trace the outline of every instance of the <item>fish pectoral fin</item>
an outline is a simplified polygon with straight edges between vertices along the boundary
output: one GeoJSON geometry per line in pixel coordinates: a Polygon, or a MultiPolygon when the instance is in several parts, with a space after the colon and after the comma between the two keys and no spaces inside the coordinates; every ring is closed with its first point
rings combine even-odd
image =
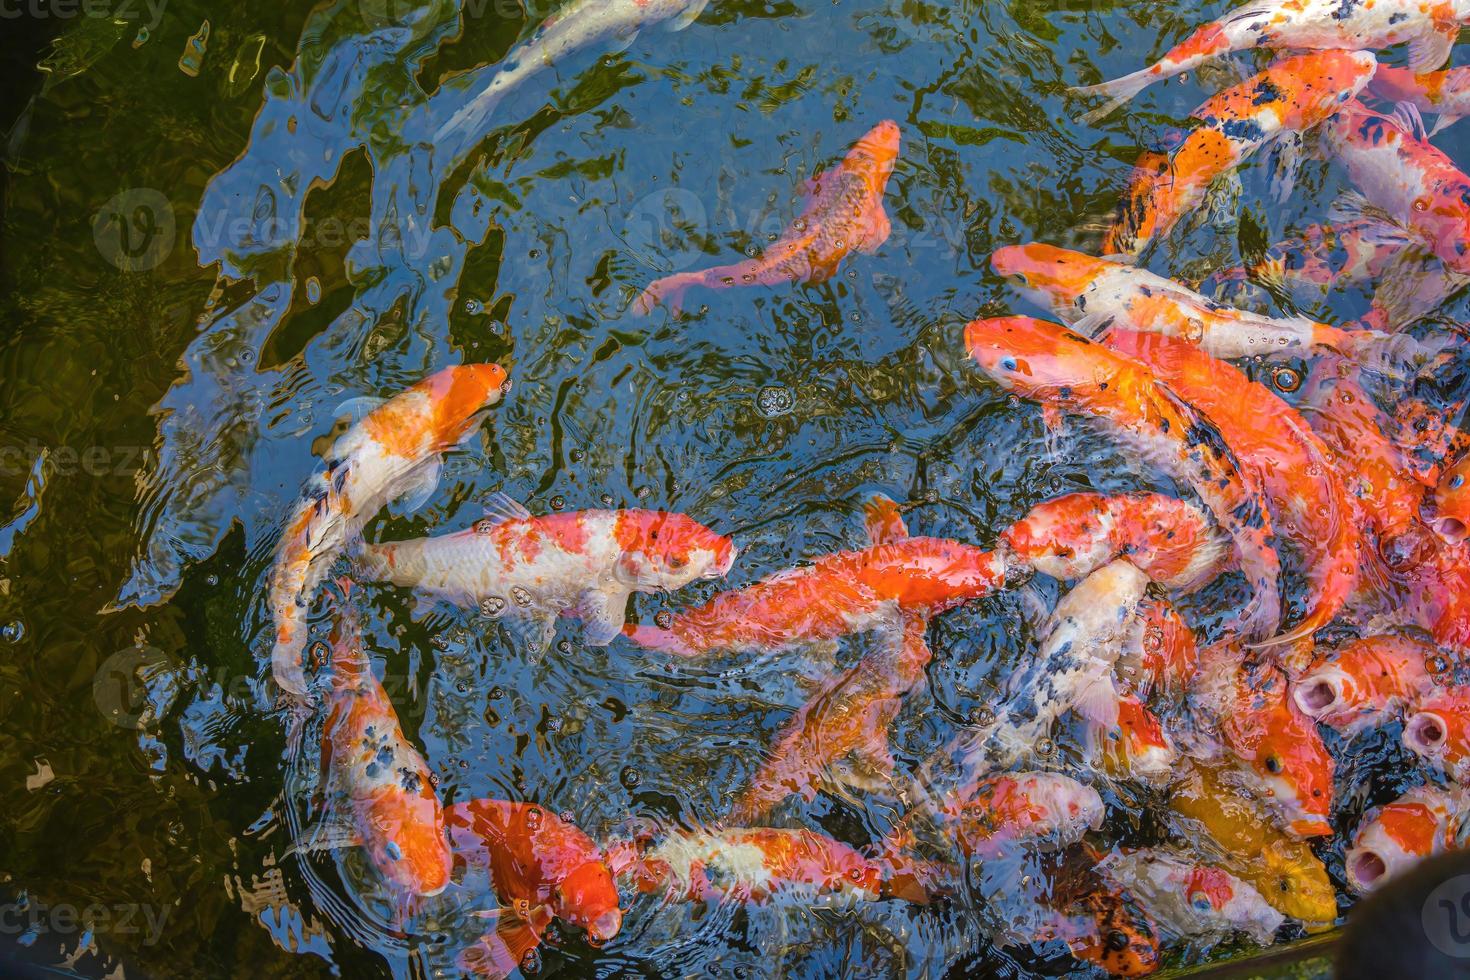
{"type": "Polygon", "coordinates": [[[1305,136],[1300,133],[1291,133],[1277,140],[1274,147],[1274,163],[1270,179],[1270,187],[1273,200],[1279,204],[1283,204],[1291,198],[1306,154],[1305,136]]]}
{"type": "Polygon", "coordinates": [[[590,646],[605,647],[621,634],[626,620],[627,605],[630,593],[624,588],[603,587],[586,591],[580,598],[575,614],[583,623],[584,639],[590,646]]]}
{"type": "Polygon", "coordinates": [[[616,54],[624,52],[636,41],[639,34],[639,29],[634,28],[616,33],[609,49],[610,53],[616,54]]]}
{"type": "Polygon", "coordinates": [[[1407,67],[1417,75],[1440,69],[1449,58],[1454,44],[1458,37],[1458,24],[1448,29],[1433,29],[1408,42],[1407,67]]]}
{"type": "Polygon", "coordinates": [[[869,253],[875,251],[887,240],[891,233],[891,222],[883,205],[883,200],[878,198],[867,213],[862,239],[857,246],[858,252],[869,253]]]}
{"type": "Polygon", "coordinates": [[[684,10],[669,22],[668,31],[673,32],[680,32],[687,28],[696,21],[708,4],[709,0],[692,0],[684,10]]]}
{"type": "Polygon", "coordinates": [[[307,838],[293,842],[281,856],[308,855],[347,848],[363,846],[362,838],[356,828],[342,820],[331,817],[325,817],[313,826],[307,838]]]}
{"type": "Polygon", "coordinates": [[[481,976],[505,978],[514,974],[532,951],[540,944],[541,937],[530,925],[518,918],[506,915],[501,917],[495,930],[482,936],[480,941],[460,955],[460,965],[469,972],[481,976]]]}
{"type": "Polygon", "coordinates": [[[1410,135],[1416,140],[1422,142],[1427,141],[1428,137],[1427,127],[1417,106],[1409,102],[1401,102],[1396,105],[1391,114],[1394,120],[1410,135]]]}
{"type": "Polygon", "coordinates": [[[387,506],[390,512],[398,516],[409,516],[425,505],[438,488],[442,473],[442,460],[437,454],[422,462],[395,484],[387,506]]]}
{"type": "Polygon", "coordinates": [[[1457,122],[1463,117],[1461,115],[1450,113],[1440,113],[1434,126],[1428,134],[1431,138],[1457,122]]]}
{"type": "Polygon", "coordinates": [[[530,519],[532,515],[521,503],[503,492],[497,491],[489,496],[483,503],[484,518],[497,526],[502,524],[530,519]]]}
{"type": "Polygon", "coordinates": [[[1110,677],[1101,677],[1091,683],[1078,694],[1072,709],[1092,726],[1105,732],[1112,732],[1118,728],[1119,708],[1119,696],[1110,677]]]}

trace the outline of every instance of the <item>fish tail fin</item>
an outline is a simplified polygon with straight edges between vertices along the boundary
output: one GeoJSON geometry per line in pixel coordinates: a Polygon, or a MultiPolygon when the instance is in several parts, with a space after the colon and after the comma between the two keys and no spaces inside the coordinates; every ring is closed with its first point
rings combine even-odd
{"type": "Polygon", "coordinates": [[[1460,120],[1462,116],[1449,113],[1442,113],[1437,118],[1434,127],[1429,131],[1428,135],[1432,137],[1460,120]]]}
{"type": "Polygon", "coordinates": [[[1370,330],[1341,331],[1339,341],[1332,346],[1367,370],[1384,375],[1395,380],[1409,380],[1440,365],[1450,356],[1455,343],[1454,338],[1441,334],[1423,340],[1401,333],[1386,333],[1370,330]]]}
{"type": "Polygon", "coordinates": [[[481,937],[479,941],[459,955],[459,967],[469,974],[490,977],[507,977],[515,974],[527,957],[540,943],[540,938],[530,926],[517,918],[502,913],[496,930],[481,937]]]}
{"type": "Polygon", "coordinates": [[[636,297],[631,308],[638,316],[649,316],[658,305],[665,305],[675,317],[682,312],[684,295],[690,287],[702,283],[704,278],[702,273],[679,273],[655,280],[636,297]]]}
{"type": "Polygon", "coordinates": [[[1070,88],[1069,94],[1081,98],[1106,98],[1104,104],[1082,115],[1078,120],[1083,124],[1094,125],[1131,100],[1144,89],[1162,77],[1156,65],[1097,85],[1070,88]]]}

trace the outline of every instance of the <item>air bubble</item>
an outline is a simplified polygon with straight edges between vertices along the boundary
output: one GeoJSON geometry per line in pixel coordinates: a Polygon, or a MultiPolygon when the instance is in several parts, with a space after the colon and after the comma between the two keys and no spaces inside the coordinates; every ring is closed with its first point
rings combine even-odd
{"type": "Polygon", "coordinates": [[[789,414],[795,407],[795,395],[788,387],[777,385],[769,385],[761,388],[757,394],[757,408],[761,415],[767,418],[777,418],[789,414]]]}
{"type": "Polygon", "coordinates": [[[671,628],[673,621],[673,616],[671,612],[667,610],[661,610],[655,616],[655,623],[660,629],[667,630],[671,628]]]}
{"type": "Polygon", "coordinates": [[[635,767],[627,766],[622,769],[620,775],[620,781],[624,788],[631,790],[637,787],[641,781],[641,773],[635,767]]]}
{"type": "Polygon", "coordinates": [[[497,596],[491,596],[482,600],[479,605],[480,611],[484,616],[493,618],[501,615],[506,608],[507,604],[504,598],[497,596]]]}
{"type": "Polygon", "coordinates": [[[527,607],[533,603],[533,596],[528,590],[520,586],[515,586],[511,591],[511,596],[513,600],[518,606],[527,607]]]}
{"type": "Polygon", "coordinates": [[[18,643],[24,638],[25,632],[24,624],[19,620],[15,620],[0,626],[0,642],[13,644],[18,643]]]}

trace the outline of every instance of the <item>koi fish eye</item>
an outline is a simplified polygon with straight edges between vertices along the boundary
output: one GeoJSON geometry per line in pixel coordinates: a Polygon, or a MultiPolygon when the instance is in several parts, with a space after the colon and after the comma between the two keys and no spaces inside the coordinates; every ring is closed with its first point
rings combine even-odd
{"type": "Polygon", "coordinates": [[[1002,359],[999,363],[1000,368],[1005,371],[1012,372],[1016,371],[1018,366],[1015,358],[1009,356],[1002,359]]]}
{"type": "Polygon", "coordinates": [[[1267,771],[1273,774],[1280,774],[1284,768],[1281,759],[1277,756],[1267,756],[1264,764],[1267,771]]]}
{"type": "Polygon", "coordinates": [[[670,568],[675,570],[679,570],[688,566],[689,562],[688,556],[678,555],[668,557],[667,563],[670,568]]]}
{"type": "Polygon", "coordinates": [[[403,856],[401,849],[397,843],[391,840],[386,843],[385,850],[386,854],[391,860],[396,861],[402,860],[403,856]]]}
{"type": "Polygon", "coordinates": [[[1106,938],[1105,943],[1107,949],[1112,952],[1121,952],[1127,950],[1130,945],[1130,940],[1127,934],[1119,930],[1114,930],[1109,932],[1106,938]]]}
{"type": "Polygon", "coordinates": [[[1209,911],[1212,907],[1212,903],[1209,897],[1202,892],[1195,892],[1190,896],[1189,901],[1192,907],[1201,912],[1209,911]]]}
{"type": "Polygon", "coordinates": [[[1060,559],[1072,559],[1075,555],[1075,549],[1065,546],[1057,546],[1054,550],[1055,556],[1060,559]]]}
{"type": "Polygon", "coordinates": [[[1412,207],[1415,212],[1419,213],[1423,213],[1429,210],[1431,203],[1430,199],[1426,197],[1420,197],[1413,202],[1412,207]]]}
{"type": "Polygon", "coordinates": [[[1465,484],[1465,478],[1463,474],[1455,474],[1450,480],[1448,484],[1449,489],[1454,490],[1460,489],[1465,484]]]}

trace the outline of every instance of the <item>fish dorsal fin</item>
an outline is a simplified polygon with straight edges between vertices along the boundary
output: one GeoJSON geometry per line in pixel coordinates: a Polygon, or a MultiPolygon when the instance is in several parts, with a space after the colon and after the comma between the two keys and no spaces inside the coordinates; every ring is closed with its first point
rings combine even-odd
{"type": "Polygon", "coordinates": [[[1417,75],[1440,69],[1450,57],[1453,46],[1459,35],[1459,25],[1455,24],[1446,29],[1435,27],[1426,30],[1408,42],[1407,67],[1417,75]]]}
{"type": "Polygon", "coordinates": [[[898,504],[884,494],[876,494],[864,504],[864,521],[870,542],[874,546],[896,542],[909,538],[909,533],[898,504]]]}
{"type": "Polygon", "coordinates": [[[669,23],[668,28],[669,32],[680,32],[687,28],[696,21],[708,4],[709,0],[691,0],[683,11],[673,18],[669,23]]]}
{"type": "Polygon", "coordinates": [[[532,514],[521,503],[502,491],[495,491],[483,503],[484,519],[497,526],[517,521],[531,520],[532,514]]]}

